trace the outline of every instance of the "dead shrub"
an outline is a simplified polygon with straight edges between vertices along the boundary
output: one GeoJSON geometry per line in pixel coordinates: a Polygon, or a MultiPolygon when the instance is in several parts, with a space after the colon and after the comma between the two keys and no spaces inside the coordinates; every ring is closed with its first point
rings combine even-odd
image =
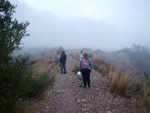
{"type": "Polygon", "coordinates": [[[76,59],[78,62],[80,59],[80,53],[76,52],[72,52],[74,53],[71,53],[72,58],[76,59]]]}
{"type": "Polygon", "coordinates": [[[131,73],[130,73],[126,71],[122,71],[116,68],[111,67],[109,73],[110,91],[113,92],[118,93],[122,95],[126,95],[125,94],[128,88],[132,83],[132,78],[131,73]]]}
{"type": "Polygon", "coordinates": [[[110,68],[107,68],[111,66],[108,66],[108,64],[104,62],[105,61],[98,58],[94,58],[96,59],[93,59],[92,63],[92,67],[100,72],[104,74],[108,74],[108,69],[110,68]]]}
{"type": "Polygon", "coordinates": [[[79,63],[77,61],[74,65],[73,70],[72,68],[72,72],[73,72],[77,73],[79,70],[79,63]]]}

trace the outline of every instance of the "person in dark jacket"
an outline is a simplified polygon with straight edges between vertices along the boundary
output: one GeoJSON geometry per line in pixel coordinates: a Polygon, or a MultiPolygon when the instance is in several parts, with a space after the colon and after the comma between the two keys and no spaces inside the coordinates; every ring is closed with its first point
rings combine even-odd
{"type": "Polygon", "coordinates": [[[65,53],[65,51],[62,51],[62,53],[60,57],[60,62],[61,72],[62,74],[66,74],[66,67],[65,67],[67,56],[65,53]]]}

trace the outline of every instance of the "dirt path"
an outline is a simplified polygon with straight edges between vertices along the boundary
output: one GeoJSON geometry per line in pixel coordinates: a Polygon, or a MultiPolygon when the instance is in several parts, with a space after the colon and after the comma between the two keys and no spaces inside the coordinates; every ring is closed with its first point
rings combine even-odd
{"type": "Polygon", "coordinates": [[[108,87],[106,87],[107,81],[106,77],[103,76],[99,73],[94,70],[92,70],[91,77],[91,89],[87,88],[83,88],[79,86],[82,84],[82,81],[73,73],[71,71],[76,61],[69,55],[68,54],[67,63],[66,61],[67,74],[60,74],[59,72],[57,76],[56,74],[56,81],[54,85],[53,89],[50,90],[47,98],[41,105],[38,110],[37,113],[136,113],[135,108],[135,103],[134,99],[128,99],[118,96],[114,96],[115,94],[110,93],[108,87]]]}

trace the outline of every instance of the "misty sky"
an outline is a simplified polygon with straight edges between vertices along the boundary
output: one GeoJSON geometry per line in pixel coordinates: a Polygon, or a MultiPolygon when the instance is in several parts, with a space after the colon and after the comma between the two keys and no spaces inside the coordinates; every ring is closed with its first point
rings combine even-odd
{"type": "Polygon", "coordinates": [[[21,22],[29,21],[31,23],[28,27],[28,32],[30,35],[30,37],[25,37],[22,42],[23,42],[25,47],[35,47],[40,46],[53,47],[62,46],[66,48],[76,48],[85,47],[95,49],[100,49],[111,50],[120,49],[125,47],[129,47],[133,44],[140,44],[144,45],[149,46],[150,40],[150,0],[14,0],[10,2],[17,5],[16,12],[14,16],[16,18],[21,22]]]}

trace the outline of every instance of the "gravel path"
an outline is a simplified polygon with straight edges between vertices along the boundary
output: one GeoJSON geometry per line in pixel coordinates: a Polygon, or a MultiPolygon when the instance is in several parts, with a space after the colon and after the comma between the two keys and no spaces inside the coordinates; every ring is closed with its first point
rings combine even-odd
{"type": "Polygon", "coordinates": [[[82,82],[81,78],[76,76],[74,72],[73,74],[71,71],[76,61],[69,55],[68,54],[67,63],[66,61],[67,74],[62,74],[58,73],[56,76],[56,81],[53,88],[49,91],[48,92],[48,96],[39,107],[39,108],[36,113],[136,113],[135,104],[136,106],[136,100],[134,99],[127,99],[118,95],[113,94],[109,92],[109,88],[107,86],[106,88],[107,80],[106,76],[102,76],[101,74],[94,70],[92,70],[91,77],[91,89],[89,88],[85,88],[80,87],[82,83],[82,82]]]}

